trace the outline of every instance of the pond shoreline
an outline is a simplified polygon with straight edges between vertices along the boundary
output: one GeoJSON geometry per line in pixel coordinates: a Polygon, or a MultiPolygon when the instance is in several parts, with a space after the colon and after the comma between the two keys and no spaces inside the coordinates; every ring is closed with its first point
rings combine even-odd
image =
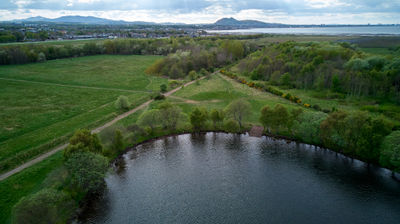
{"type": "MultiPolygon", "coordinates": [[[[131,151],[136,150],[136,146],[137,147],[144,144],[171,137],[176,137],[181,135],[194,134],[199,134],[216,133],[240,135],[249,134],[249,130],[247,128],[241,132],[229,132],[222,130],[205,130],[194,132],[196,131],[184,131],[162,135],[151,138],[137,143],[127,147],[113,159],[110,162],[110,167],[115,167],[118,160],[122,159],[125,154],[131,151]]],[[[294,142],[297,144],[301,144],[320,148],[320,149],[329,151],[350,159],[359,161],[367,165],[368,167],[372,165],[373,166],[380,169],[384,169],[391,178],[400,183],[400,174],[390,170],[377,164],[369,164],[357,158],[354,158],[341,152],[338,152],[324,147],[320,145],[317,145],[305,143],[297,139],[286,136],[279,135],[275,135],[270,133],[263,133],[261,137],[253,137],[258,138],[266,137],[271,139],[276,140],[286,141],[287,144],[294,142]]],[[[83,212],[84,212],[103,195],[104,192],[99,195],[92,195],[83,200],[81,205],[80,205],[76,215],[74,217],[75,221],[79,217],[81,217],[83,212]]]]}
{"type": "MultiPolygon", "coordinates": [[[[357,160],[366,164],[369,166],[374,166],[377,168],[385,169],[390,174],[393,179],[400,182],[400,173],[395,172],[387,168],[383,167],[378,164],[374,163],[368,163],[360,159],[344,153],[340,151],[336,151],[328,148],[323,147],[322,145],[306,143],[294,138],[286,136],[279,135],[275,135],[270,133],[263,133],[261,137],[271,138],[275,140],[283,140],[287,143],[295,142],[297,144],[303,144],[316,147],[336,153],[353,160],[357,160]]],[[[191,134],[202,134],[213,133],[236,134],[249,134],[249,129],[246,129],[241,132],[229,132],[222,130],[204,130],[196,132],[194,131],[184,131],[177,133],[172,133],[151,138],[127,147],[116,157],[112,160],[110,164],[115,164],[115,162],[122,158],[126,153],[132,150],[135,150],[136,147],[143,144],[151,142],[170,137],[175,137],[180,135],[191,134]]]]}
{"type": "MultiPolygon", "coordinates": [[[[247,214],[240,199],[247,198],[247,203],[253,203],[258,206],[250,206],[248,211],[268,209],[261,198],[269,198],[275,206],[275,210],[279,210],[279,205],[275,203],[282,199],[279,195],[291,192],[283,203],[291,204],[289,198],[304,197],[303,193],[311,195],[315,194],[326,195],[333,201],[337,200],[336,196],[329,196],[336,192],[342,201],[349,197],[348,203],[363,206],[361,199],[368,199],[370,194],[377,194],[381,202],[394,203],[386,200],[393,189],[398,195],[397,181],[392,180],[386,171],[373,167],[369,168],[366,164],[353,161],[349,157],[338,156],[336,152],[315,146],[272,136],[258,138],[249,136],[245,131],[240,134],[221,131],[181,132],[150,138],[126,149],[127,154],[120,154],[118,163],[112,165],[114,171],[110,171],[107,178],[107,188],[102,195],[88,199],[86,207],[81,207],[78,223],[91,223],[101,220],[125,222],[135,220],[149,220],[149,224],[157,220],[175,220],[165,208],[159,218],[151,216],[153,206],[159,209],[166,206],[164,202],[156,206],[153,201],[176,203],[179,211],[187,209],[188,213],[183,213],[177,218],[192,219],[190,214],[206,213],[210,206],[201,207],[216,198],[225,199],[216,207],[228,209],[222,211],[236,214],[235,209],[247,214]],[[354,201],[343,192],[353,194],[361,200],[354,201]],[[282,178],[282,173],[289,173],[297,178],[282,178]],[[248,189],[243,191],[231,186],[240,186],[248,189]],[[182,197],[188,201],[186,205],[181,203],[182,197]],[[264,187],[268,187],[271,191],[265,191],[264,187]],[[229,208],[232,203],[237,205],[229,208]],[[327,187],[320,188],[320,184],[327,187]],[[178,196],[174,202],[174,195],[178,196]],[[274,180],[272,186],[270,180],[274,180]]],[[[321,204],[322,210],[332,208],[318,197],[310,197],[314,202],[309,205],[321,204]]],[[[203,220],[221,220],[225,213],[217,214],[203,220]]],[[[359,209],[358,217],[364,217],[363,209],[359,209]]],[[[268,220],[261,214],[258,220],[268,220]]],[[[304,207],[300,206],[295,209],[302,211],[304,207]]],[[[319,213],[329,217],[333,214],[319,213]]],[[[352,219],[352,214],[348,213],[348,218],[352,219]]],[[[367,200],[371,205],[376,202],[367,200]]]]}

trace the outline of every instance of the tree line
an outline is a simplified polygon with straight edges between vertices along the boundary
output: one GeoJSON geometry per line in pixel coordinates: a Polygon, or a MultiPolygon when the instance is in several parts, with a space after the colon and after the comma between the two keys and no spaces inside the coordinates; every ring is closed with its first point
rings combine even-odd
{"type": "Polygon", "coordinates": [[[185,37],[177,38],[172,37],[167,39],[125,39],[89,41],[85,43],[64,42],[51,44],[48,43],[44,44],[31,44],[9,45],[0,46],[0,65],[33,63],[48,60],[103,54],[134,55],[167,55],[178,51],[183,52],[193,52],[194,55],[202,56],[203,63],[208,63],[215,58],[208,58],[207,50],[211,50],[216,53],[218,52],[219,62],[224,61],[231,60],[255,49],[255,44],[247,44],[245,49],[241,49],[241,43],[246,41],[240,41],[235,39],[242,39],[245,37],[195,38],[189,38],[185,37]],[[216,48],[223,47],[226,51],[219,52],[216,48]],[[240,44],[239,49],[235,46],[240,44]],[[238,52],[234,50],[240,49],[238,52]]]}
{"type": "Polygon", "coordinates": [[[278,85],[290,88],[325,90],[329,90],[333,92],[338,96],[342,94],[356,96],[371,96],[394,100],[400,103],[400,58],[392,55],[384,56],[367,54],[359,50],[356,46],[345,43],[330,43],[318,42],[300,43],[288,41],[284,43],[276,44],[272,44],[250,55],[238,64],[239,71],[255,80],[261,80],[266,81],[273,85],[278,85]]]}

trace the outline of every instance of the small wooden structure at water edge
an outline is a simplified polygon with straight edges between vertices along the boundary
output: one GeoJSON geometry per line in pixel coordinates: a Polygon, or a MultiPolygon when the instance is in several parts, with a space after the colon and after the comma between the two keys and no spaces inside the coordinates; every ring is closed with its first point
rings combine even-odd
{"type": "Polygon", "coordinates": [[[255,137],[261,137],[263,135],[264,129],[262,126],[253,126],[250,131],[249,134],[250,136],[255,137]]]}

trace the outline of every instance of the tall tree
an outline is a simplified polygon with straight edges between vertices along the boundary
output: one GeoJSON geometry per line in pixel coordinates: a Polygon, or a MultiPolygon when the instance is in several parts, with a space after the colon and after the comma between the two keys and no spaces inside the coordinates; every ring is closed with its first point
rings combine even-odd
{"type": "Polygon", "coordinates": [[[240,100],[236,100],[229,104],[226,108],[226,113],[239,123],[239,126],[240,130],[242,129],[243,125],[243,120],[248,117],[251,113],[251,104],[246,101],[242,99],[238,99],[240,100]]]}
{"type": "Polygon", "coordinates": [[[206,109],[197,107],[191,112],[190,117],[190,121],[194,130],[199,130],[205,127],[206,122],[208,118],[208,114],[206,109]]]}

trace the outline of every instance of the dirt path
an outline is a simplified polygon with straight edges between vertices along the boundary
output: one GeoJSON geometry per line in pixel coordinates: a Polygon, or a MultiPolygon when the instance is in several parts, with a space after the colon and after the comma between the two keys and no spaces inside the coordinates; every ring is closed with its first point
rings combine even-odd
{"type": "Polygon", "coordinates": [[[48,85],[64,87],[80,88],[87,89],[102,90],[119,91],[123,92],[140,93],[148,93],[148,91],[129,90],[123,89],[114,88],[100,87],[87,86],[63,84],[56,83],[46,82],[35,81],[18,79],[8,78],[0,78],[0,80],[13,81],[17,82],[32,83],[37,84],[48,85]]]}
{"type": "MultiPolygon", "coordinates": [[[[58,146],[53,149],[22,165],[17,167],[12,170],[0,175],[0,181],[1,181],[35,164],[40,162],[54,154],[64,149],[68,146],[68,143],[58,146]]],[[[103,125],[92,130],[92,133],[97,133],[106,128],[109,127],[117,122],[122,119],[140,110],[145,108],[154,100],[150,100],[136,107],[131,110],[124,113],[118,116],[112,120],[103,125]]],[[[165,96],[169,96],[181,89],[183,87],[178,87],[164,94],[165,96]]],[[[190,85],[197,81],[198,80],[195,80],[184,84],[185,87],[190,85]]],[[[200,80],[204,78],[203,76],[200,80]]]]}

